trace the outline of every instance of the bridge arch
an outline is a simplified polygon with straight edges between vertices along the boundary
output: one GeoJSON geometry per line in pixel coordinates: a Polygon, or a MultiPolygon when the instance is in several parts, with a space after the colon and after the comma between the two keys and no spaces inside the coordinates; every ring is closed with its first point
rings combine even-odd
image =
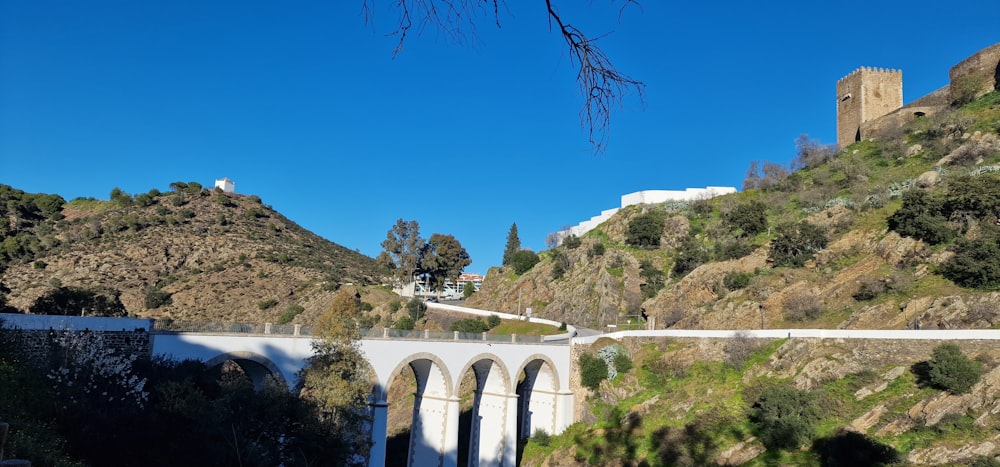
{"type": "Polygon", "coordinates": [[[517,439],[524,439],[530,437],[535,431],[543,431],[550,434],[554,434],[560,432],[560,397],[564,391],[560,384],[560,379],[556,365],[548,356],[541,354],[533,354],[526,358],[518,370],[517,377],[519,381],[516,390],[519,402],[517,416],[517,439]]]}
{"type": "Polygon", "coordinates": [[[206,367],[211,368],[221,365],[228,361],[232,361],[238,365],[249,378],[255,390],[261,390],[266,382],[266,378],[270,377],[285,386],[288,384],[278,366],[265,356],[255,353],[247,351],[232,351],[217,356],[210,359],[205,362],[206,367]]]}
{"type": "Polygon", "coordinates": [[[475,377],[476,384],[471,412],[469,416],[467,433],[459,433],[459,442],[467,447],[467,465],[513,465],[516,454],[516,438],[514,430],[506,428],[514,428],[517,406],[517,396],[513,391],[512,376],[508,367],[500,357],[492,353],[480,353],[470,358],[455,375],[460,379],[471,370],[475,377]]]}

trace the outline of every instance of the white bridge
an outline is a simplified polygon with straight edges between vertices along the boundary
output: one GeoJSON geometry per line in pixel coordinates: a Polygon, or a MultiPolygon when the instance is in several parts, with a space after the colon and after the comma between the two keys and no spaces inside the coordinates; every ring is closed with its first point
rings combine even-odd
{"type": "MultiPolygon", "coordinates": [[[[361,348],[375,375],[371,407],[373,444],[369,458],[369,466],[380,466],[385,464],[388,405],[387,392],[404,367],[409,366],[416,377],[416,389],[407,457],[410,466],[458,466],[460,400],[459,383],[468,370],[474,371],[476,383],[470,432],[464,438],[470,440],[468,465],[491,466],[515,466],[518,436],[526,437],[538,430],[553,434],[560,433],[573,422],[574,400],[569,388],[570,348],[567,344],[516,343],[508,335],[506,341],[463,340],[440,340],[421,338],[366,338],[361,340],[361,348]]],[[[212,365],[234,360],[258,385],[267,374],[284,379],[291,387],[313,351],[310,337],[195,333],[153,333],[152,338],[153,353],[179,359],[194,359],[212,365]]]]}
{"type": "MultiPolygon", "coordinates": [[[[570,347],[564,338],[562,344],[546,343],[543,338],[476,334],[413,332],[378,330],[373,337],[362,338],[360,345],[372,372],[370,466],[383,466],[388,459],[406,458],[409,466],[455,466],[459,464],[460,439],[470,440],[461,449],[468,453],[466,464],[472,466],[515,466],[518,441],[540,430],[553,434],[560,433],[573,422],[574,396],[570,389],[570,347]],[[387,391],[407,367],[413,370],[415,387],[408,451],[386,453],[388,407],[387,391]],[[471,370],[476,377],[470,427],[459,428],[461,380],[471,370]]],[[[40,330],[57,329],[148,333],[152,355],[182,360],[199,360],[212,367],[230,360],[239,365],[255,385],[261,385],[269,375],[294,387],[299,374],[313,354],[312,337],[299,335],[300,327],[261,325],[225,325],[184,332],[153,330],[153,320],[143,319],[52,316],[38,315],[4,315],[8,326],[40,330]]]]}

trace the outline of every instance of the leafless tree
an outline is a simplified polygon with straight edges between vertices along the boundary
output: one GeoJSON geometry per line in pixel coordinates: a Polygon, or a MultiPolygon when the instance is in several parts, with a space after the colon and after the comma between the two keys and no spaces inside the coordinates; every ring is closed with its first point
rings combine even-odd
{"type": "MultiPolygon", "coordinates": [[[[571,23],[560,14],[554,0],[544,0],[551,30],[556,29],[565,43],[571,62],[577,69],[577,83],[584,100],[580,113],[581,124],[588,132],[588,137],[596,152],[603,152],[607,143],[611,111],[616,107],[620,107],[623,99],[630,91],[634,91],[642,98],[645,87],[644,83],[618,71],[604,51],[599,47],[597,42],[608,35],[589,36],[571,23]]],[[[501,27],[501,10],[508,10],[505,0],[390,0],[400,15],[394,31],[390,35],[400,38],[393,52],[394,56],[402,51],[406,38],[411,31],[423,32],[428,26],[435,28],[459,43],[476,36],[477,21],[484,16],[491,19],[497,27],[501,27]]],[[[367,23],[371,23],[378,0],[362,0],[362,11],[367,23]]],[[[623,0],[619,10],[619,18],[626,7],[638,4],[636,0],[623,0]]]]}

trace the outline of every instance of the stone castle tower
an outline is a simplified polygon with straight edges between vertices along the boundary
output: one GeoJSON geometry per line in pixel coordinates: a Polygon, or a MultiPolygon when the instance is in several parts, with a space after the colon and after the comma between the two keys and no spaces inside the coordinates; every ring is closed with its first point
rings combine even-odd
{"type": "Polygon", "coordinates": [[[903,106],[902,79],[902,71],[878,68],[862,67],[842,78],[836,82],[837,101],[837,139],[838,147],[843,148],[866,137],[864,124],[895,111],[903,106]]]}

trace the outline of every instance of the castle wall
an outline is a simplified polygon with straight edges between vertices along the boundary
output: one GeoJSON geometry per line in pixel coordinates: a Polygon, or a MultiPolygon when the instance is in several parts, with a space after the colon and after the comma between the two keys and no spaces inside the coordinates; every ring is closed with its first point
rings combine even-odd
{"type": "Polygon", "coordinates": [[[971,98],[976,98],[1000,88],[1000,42],[978,52],[952,67],[949,72],[949,78],[952,84],[951,89],[951,98],[952,102],[960,100],[964,92],[972,92],[971,98]],[[967,86],[972,86],[976,89],[966,89],[967,86]]]}

